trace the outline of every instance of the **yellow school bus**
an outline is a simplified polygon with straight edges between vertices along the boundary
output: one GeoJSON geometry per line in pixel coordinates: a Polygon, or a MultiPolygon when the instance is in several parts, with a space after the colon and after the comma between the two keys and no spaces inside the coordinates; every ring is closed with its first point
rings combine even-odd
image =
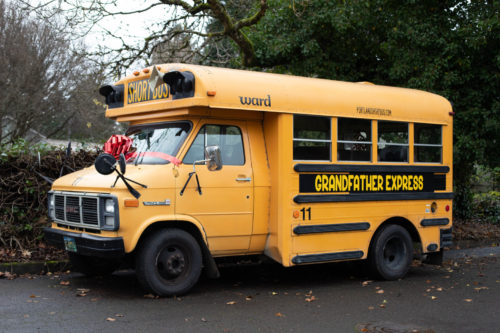
{"type": "Polygon", "coordinates": [[[377,277],[390,280],[401,278],[408,272],[415,248],[430,263],[440,263],[444,247],[451,245],[452,207],[452,106],[444,97],[422,91],[376,85],[366,82],[353,83],[266,73],[180,64],[163,64],[142,69],[100,90],[106,101],[108,118],[129,123],[126,135],[129,145],[119,157],[104,153],[93,166],[64,176],[55,181],[49,196],[49,214],[53,222],[45,231],[48,241],[67,250],[75,269],[87,273],[112,272],[119,260],[125,259],[135,267],[138,281],[149,291],[159,295],[178,295],[194,287],[203,269],[210,278],[219,276],[216,258],[247,255],[264,255],[286,266],[364,259],[377,277]]]}

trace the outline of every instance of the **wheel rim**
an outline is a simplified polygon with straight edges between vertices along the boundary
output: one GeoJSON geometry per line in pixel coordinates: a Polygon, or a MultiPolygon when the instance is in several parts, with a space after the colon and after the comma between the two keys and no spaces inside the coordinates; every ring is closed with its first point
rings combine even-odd
{"type": "Polygon", "coordinates": [[[383,251],[383,259],[386,266],[387,267],[394,270],[401,269],[399,268],[403,267],[406,259],[406,248],[404,243],[402,239],[398,237],[391,238],[385,243],[383,251]]]}
{"type": "Polygon", "coordinates": [[[186,276],[189,270],[189,257],[185,250],[181,246],[177,245],[171,245],[163,248],[158,254],[155,265],[158,273],[162,278],[168,282],[173,283],[181,279],[186,276]]]}

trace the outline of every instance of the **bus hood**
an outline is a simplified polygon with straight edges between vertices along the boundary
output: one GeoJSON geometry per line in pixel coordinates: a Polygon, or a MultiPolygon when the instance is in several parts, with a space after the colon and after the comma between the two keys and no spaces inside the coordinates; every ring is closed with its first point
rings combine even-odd
{"type": "MultiPolygon", "coordinates": [[[[117,177],[116,171],[109,175],[103,175],[98,173],[93,165],[87,168],[74,172],[59,178],[54,181],[52,189],[54,190],[73,191],[110,192],[117,177]]],[[[149,188],[175,188],[175,181],[173,171],[174,166],[171,163],[166,165],[127,165],[125,177],[137,182],[145,185],[149,188]],[[162,177],[158,177],[161,173],[162,177]]],[[[118,179],[113,189],[127,189],[122,180],[118,179]]],[[[132,183],[130,184],[140,192],[145,189],[136,184],[132,183]]]]}

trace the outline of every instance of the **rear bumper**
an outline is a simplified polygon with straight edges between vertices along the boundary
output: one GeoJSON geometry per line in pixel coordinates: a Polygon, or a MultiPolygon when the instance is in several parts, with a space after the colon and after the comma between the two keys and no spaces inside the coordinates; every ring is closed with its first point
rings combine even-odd
{"type": "Polygon", "coordinates": [[[77,253],[83,255],[110,258],[122,257],[125,254],[124,245],[122,237],[103,237],[82,233],[76,233],[50,228],[45,228],[44,231],[46,241],[50,244],[62,249],[65,249],[64,237],[72,237],[76,243],[77,253]]]}

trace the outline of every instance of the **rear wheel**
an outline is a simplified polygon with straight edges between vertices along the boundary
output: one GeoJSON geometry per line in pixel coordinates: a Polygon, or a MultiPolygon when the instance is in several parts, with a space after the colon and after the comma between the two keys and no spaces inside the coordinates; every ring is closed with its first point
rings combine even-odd
{"type": "Polygon", "coordinates": [[[375,236],[370,248],[369,262],[373,272],[377,277],[389,280],[395,280],[404,277],[408,271],[413,257],[413,250],[411,237],[406,229],[398,225],[388,225],[383,227],[375,236]]]}
{"type": "Polygon", "coordinates": [[[119,268],[120,263],[118,261],[109,259],[87,256],[69,252],[68,255],[70,260],[72,271],[79,272],[89,276],[102,275],[109,275],[119,268]]]}
{"type": "Polygon", "coordinates": [[[142,243],[138,251],[136,259],[136,272],[138,280],[145,289],[157,295],[164,296],[180,295],[189,291],[196,283],[200,276],[202,265],[202,254],[199,246],[194,237],[185,231],[178,229],[164,229],[149,235],[142,243]]]}

